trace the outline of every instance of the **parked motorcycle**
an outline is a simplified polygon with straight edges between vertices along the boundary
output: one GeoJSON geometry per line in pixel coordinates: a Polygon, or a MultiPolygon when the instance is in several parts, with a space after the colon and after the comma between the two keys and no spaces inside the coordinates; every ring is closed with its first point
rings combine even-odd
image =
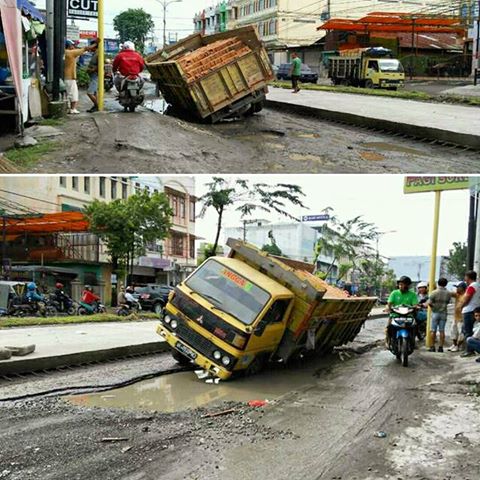
{"type": "Polygon", "coordinates": [[[114,86],[114,76],[113,69],[111,64],[108,60],[106,64],[105,62],[104,75],[104,89],[106,92],[110,92],[114,86]]]}
{"type": "Polygon", "coordinates": [[[405,305],[392,308],[391,323],[389,327],[389,349],[396,357],[399,362],[401,362],[404,367],[408,367],[408,358],[413,352],[415,348],[415,338],[417,333],[416,312],[415,307],[405,305]]]}
{"type": "Polygon", "coordinates": [[[99,302],[95,302],[92,304],[87,304],[83,302],[79,302],[79,305],[77,311],[77,315],[83,315],[83,316],[87,315],[100,314],[107,313],[107,309],[106,308],[103,304],[99,302]]]}
{"type": "Polygon", "coordinates": [[[144,101],[144,94],[143,89],[144,83],[143,79],[139,76],[130,76],[124,78],[121,83],[120,90],[118,96],[118,100],[120,104],[124,109],[126,111],[134,112],[138,106],[142,105],[144,101]]]}
{"type": "Polygon", "coordinates": [[[16,317],[32,317],[39,316],[46,317],[49,312],[49,310],[44,302],[40,302],[30,301],[26,299],[22,299],[20,302],[12,304],[9,314],[16,317]]]}
{"type": "Polygon", "coordinates": [[[120,316],[127,316],[133,314],[137,314],[141,311],[142,307],[138,301],[134,301],[131,305],[127,304],[123,304],[117,307],[116,314],[120,316]]]}

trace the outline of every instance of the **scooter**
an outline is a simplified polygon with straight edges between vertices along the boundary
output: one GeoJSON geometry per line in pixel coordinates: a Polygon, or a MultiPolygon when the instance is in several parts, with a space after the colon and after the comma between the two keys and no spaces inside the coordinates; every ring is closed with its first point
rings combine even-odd
{"type": "Polygon", "coordinates": [[[415,339],[417,332],[416,311],[415,307],[405,305],[392,308],[391,323],[389,327],[389,349],[396,357],[399,362],[401,362],[404,367],[408,367],[408,357],[414,352],[415,346],[415,339]]]}
{"type": "Polygon", "coordinates": [[[30,301],[28,299],[24,299],[20,302],[12,305],[9,314],[16,317],[35,317],[39,315],[45,318],[49,312],[44,302],[30,301]]]}
{"type": "Polygon", "coordinates": [[[142,105],[144,101],[144,94],[143,89],[144,83],[143,79],[139,76],[129,76],[122,79],[120,90],[118,96],[118,100],[121,106],[123,106],[125,112],[129,111],[134,112],[138,106],[142,105]]]}
{"type": "Polygon", "coordinates": [[[103,304],[99,302],[95,302],[92,304],[87,304],[83,302],[79,302],[79,305],[77,311],[77,315],[83,315],[81,316],[107,313],[107,309],[106,308],[103,304]]]}
{"type": "Polygon", "coordinates": [[[127,316],[131,314],[138,314],[142,309],[140,302],[136,301],[131,304],[132,305],[126,304],[122,304],[117,308],[116,313],[119,316],[127,316]]]}
{"type": "Polygon", "coordinates": [[[114,86],[114,77],[112,65],[110,63],[106,63],[105,65],[104,72],[104,89],[106,92],[110,92],[114,86]]]}
{"type": "Polygon", "coordinates": [[[47,301],[47,305],[50,309],[56,313],[62,313],[71,316],[75,315],[77,311],[78,307],[73,300],[66,296],[65,296],[62,303],[54,294],[51,294],[47,301]]]}

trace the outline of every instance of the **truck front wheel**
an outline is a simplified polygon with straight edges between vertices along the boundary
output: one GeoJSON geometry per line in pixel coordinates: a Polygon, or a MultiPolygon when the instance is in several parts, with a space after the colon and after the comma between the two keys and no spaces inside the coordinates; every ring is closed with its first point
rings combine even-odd
{"type": "Polygon", "coordinates": [[[245,371],[245,376],[250,376],[255,375],[261,372],[265,368],[267,361],[268,356],[259,354],[254,359],[250,364],[245,371]]]}
{"type": "Polygon", "coordinates": [[[180,365],[183,366],[187,366],[191,364],[191,360],[187,357],[183,355],[179,352],[176,350],[172,350],[172,356],[175,361],[180,365]]]}
{"type": "Polygon", "coordinates": [[[368,79],[365,82],[365,88],[369,89],[373,89],[374,88],[374,84],[373,84],[372,80],[368,79]]]}

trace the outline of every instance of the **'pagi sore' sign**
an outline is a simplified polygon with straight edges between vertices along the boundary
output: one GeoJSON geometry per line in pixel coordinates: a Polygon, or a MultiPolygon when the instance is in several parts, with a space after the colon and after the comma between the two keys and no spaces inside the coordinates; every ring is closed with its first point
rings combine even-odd
{"type": "Polygon", "coordinates": [[[68,7],[67,14],[69,17],[87,19],[98,18],[98,0],[68,0],[68,7]]]}

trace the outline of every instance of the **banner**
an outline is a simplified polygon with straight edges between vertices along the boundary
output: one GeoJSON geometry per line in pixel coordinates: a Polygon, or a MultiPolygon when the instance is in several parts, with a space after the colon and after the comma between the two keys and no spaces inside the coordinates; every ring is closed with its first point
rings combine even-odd
{"type": "Polygon", "coordinates": [[[76,18],[89,19],[94,19],[98,18],[98,0],[68,0],[67,9],[67,13],[68,17],[76,18]]]}

